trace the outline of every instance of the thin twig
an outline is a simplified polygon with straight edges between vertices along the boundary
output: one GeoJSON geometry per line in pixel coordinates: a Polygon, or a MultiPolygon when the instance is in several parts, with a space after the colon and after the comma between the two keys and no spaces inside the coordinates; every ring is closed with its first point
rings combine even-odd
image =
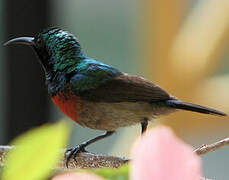
{"type": "Polygon", "coordinates": [[[229,138],[224,138],[226,139],[223,139],[214,143],[206,145],[202,145],[202,146],[194,150],[194,152],[198,154],[198,155],[202,155],[207,153],[211,151],[213,151],[217,149],[221,148],[227,145],[229,145],[229,138]]]}

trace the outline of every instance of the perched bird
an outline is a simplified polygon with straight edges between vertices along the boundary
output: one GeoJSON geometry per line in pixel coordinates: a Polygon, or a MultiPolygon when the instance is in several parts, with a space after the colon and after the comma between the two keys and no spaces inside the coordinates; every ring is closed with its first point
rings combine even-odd
{"type": "Polygon", "coordinates": [[[85,147],[99,140],[111,135],[117,130],[122,127],[130,126],[139,123],[141,124],[142,134],[146,130],[149,121],[159,116],[164,115],[180,110],[192,111],[202,113],[223,116],[227,114],[207,107],[184,102],[169,94],[163,89],[144,78],[124,73],[113,67],[86,56],[82,50],[78,40],[75,36],[68,32],[58,28],[50,28],[39,33],[34,37],[21,37],[13,39],[5,43],[5,45],[18,44],[23,44],[30,45],[35,51],[38,57],[40,63],[44,69],[49,93],[53,102],[58,106],[61,111],[74,121],[85,127],[93,129],[102,130],[106,131],[106,133],[89,140],[75,147],[68,149],[68,157],[67,163],[72,156],[76,157],[77,153],[85,151],[85,147]]]}

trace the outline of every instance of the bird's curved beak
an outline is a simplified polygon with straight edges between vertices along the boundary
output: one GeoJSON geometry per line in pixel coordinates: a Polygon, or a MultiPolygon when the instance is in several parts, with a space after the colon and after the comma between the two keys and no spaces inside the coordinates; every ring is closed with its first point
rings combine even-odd
{"type": "Polygon", "coordinates": [[[18,37],[20,38],[15,38],[6,42],[5,44],[4,42],[4,46],[15,44],[19,44],[30,45],[35,45],[34,41],[34,37],[18,37]]]}

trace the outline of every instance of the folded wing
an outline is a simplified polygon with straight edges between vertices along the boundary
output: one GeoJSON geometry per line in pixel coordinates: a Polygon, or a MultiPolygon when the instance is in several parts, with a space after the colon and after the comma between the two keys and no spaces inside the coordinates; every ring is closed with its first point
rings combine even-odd
{"type": "Polygon", "coordinates": [[[97,87],[89,90],[78,92],[81,98],[86,100],[100,102],[133,102],[142,101],[151,102],[162,101],[171,99],[175,99],[173,97],[168,94],[168,93],[158,86],[140,77],[126,74],[122,74],[107,81],[101,84],[97,87]]]}

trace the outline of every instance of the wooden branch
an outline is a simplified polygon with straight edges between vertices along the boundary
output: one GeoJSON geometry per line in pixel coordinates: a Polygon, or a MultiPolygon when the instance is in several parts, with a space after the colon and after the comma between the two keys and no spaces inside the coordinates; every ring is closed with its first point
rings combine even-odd
{"type": "MultiPolygon", "coordinates": [[[[66,160],[65,156],[57,168],[57,169],[69,169],[77,169],[96,168],[104,168],[106,167],[117,168],[126,163],[129,161],[128,159],[124,158],[117,157],[99,154],[97,154],[86,152],[82,152],[77,155],[76,162],[72,157],[70,160],[68,166],[68,168],[66,166],[66,160]]],[[[63,154],[65,153],[63,152],[62,152],[63,154]]]]}
{"type": "Polygon", "coordinates": [[[4,165],[6,158],[7,152],[13,148],[12,146],[0,146],[0,166],[4,166],[4,165]]]}
{"type": "MultiPolygon", "coordinates": [[[[60,152],[62,153],[63,159],[57,167],[56,169],[59,170],[72,170],[77,169],[96,168],[104,168],[106,167],[117,168],[124,164],[128,162],[129,160],[125,158],[121,158],[112,156],[95,154],[86,152],[79,153],[77,157],[77,161],[76,162],[73,158],[71,159],[70,160],[68,169],[66,166],[66,159],[64,155],[64,153],[65,151],[60,152]]],[[[7,152],[14,147],[8,146],[0,146],[0,166],[4,166],[4,163],[6,159],[7,152]]]]}
{"type": "MultiPolygon", "coordinates": [[[[105,155],[101,155],[85,152],[82,153],[79,153],[78,157],[77,155],[77,161],[71,159],[69,163],[69,168],[67,169],[76,169],[95,168],[99,168],[110,167],[117,168],[124,164],[128,162],[128,159],[105,155]]],[[[223,147],[227,145],[229,145],[229,138],[225,138],[225,139],[219,141],[208,145],[204,145],[194,150],[194,152],[198,154],[198,155],[202,155],[215,150],[223,147]]],[[[3,166],[5,161],[7,152],[14,147],[8,146],[0,146],[0,165],[3,166]]],[[[66,161],[65,156],[63,159],[57,168],[57,169],[62,170],[66,170],[66,161]]],[[[62,152],[62,153],[64,157],[64,152],[62,152]]]]}
{"type": "MultiPolygon", "coordinates": [[[[128,159],[105,155],[101,155],[85,152],[80,153],[77,157],[77,161],[76,161],[72,158],[69,163],[69,167],[67,169],[66,164],[66,159],[64,155],[64,151],[62,151],[63,159],[57,167],[55,172],[54,175],[62,173],[70,170],[70,171],[78,169],[95,168],[104,168],[106,167],[117,168],[126,163],[130,160],[128,159]]],[[[229,144],[229,137],[225,139],[220,141],[209,145],[206,145],[202,146],[194,151],[195,152],[199,155],[201,155],[213,150],[217,149],[229,144]]],[[[13,148],[12,146],[0,146],[0,166],[4,166],[5,160],[6,160],[7,152],[13,148]]],[[[202,176],[201,180],[210,180],[203,177],[202,176]]]]}
{"type": "Polygon", "coordinates": [[[229,145],[229,138],[224,138],[226,139],[223,139],[214,143],[206,145],[202,145],[202,146],[194,150],[194,152],[198,154],[198,155],[202,155],[207,153],[211,151],[213,151],[217,149],[221,148],[227,145],[229,145]]]}
{"type": "MultiPolygon", "coordinates": [[[[129,159],[111,156],[98,154],[88,153],[90,152],[84,152],[80,153],[77,157],[77,161],[76,161],[72,158],[69,163],[69,168],[66,168],[66,159],[64,156],[64,152],[61,152],[63,156],[63,160],[60,163],[56,169],[59,170],[72,170],[76,169],[97,168],[103,168],[108,167],[117,168],[126,163],[130,160],[129,159]]],[[[229,138],[225,138],[225,139],[219,141],[212,144],[206,145],[204,145],[194,150],[194,152],[198,154],[198,155],[202,155],[215,150],[223,147],[227,145],[229,145],[229,138]]],[[[0,165],[3,166],[5,161],[6,157],[8,151],[14,147],[8,146],[0,146],[0,165]]]]}

